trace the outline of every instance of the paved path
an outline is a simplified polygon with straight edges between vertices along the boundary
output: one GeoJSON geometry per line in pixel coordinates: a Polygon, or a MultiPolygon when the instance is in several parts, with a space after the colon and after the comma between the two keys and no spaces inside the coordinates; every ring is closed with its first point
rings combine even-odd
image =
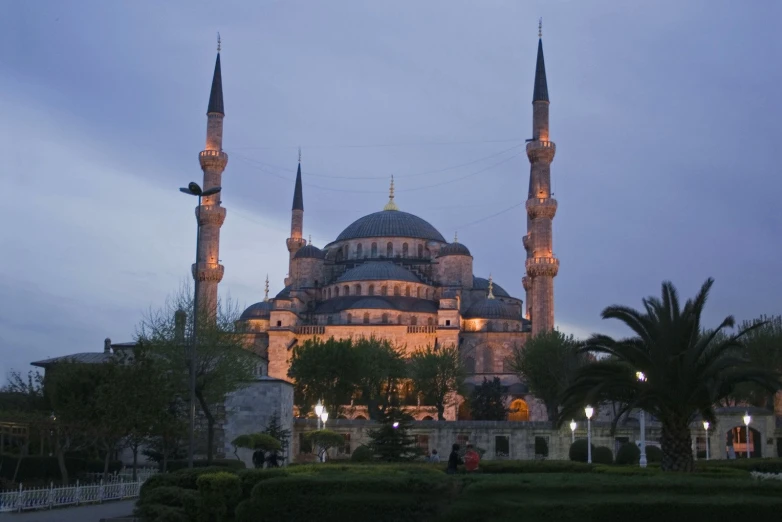
{"type": "Polygon", "coordinates": [[[102,518],[119,517],[130,515],[134,509],[135,500],[121,501],[75,507],[70,507],[21,513],[12,513],[0,514],[0,522],[99,522],[102,518]]]}

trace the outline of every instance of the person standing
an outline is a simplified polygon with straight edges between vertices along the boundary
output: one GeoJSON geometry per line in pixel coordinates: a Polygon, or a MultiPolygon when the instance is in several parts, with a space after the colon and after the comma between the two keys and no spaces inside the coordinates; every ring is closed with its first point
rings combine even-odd
{"type": "Polygon", "coordinates": [[[473,472],[478,470],[480,458],[479,454],[476,452],[471,444],[468,444],[464,459],[465,469],[469,472],[473,472]]]}
{"type": "Polygon", "coordinates": [[[457,473],[458,465],[464,463],[458,453],[460,448],[459,444],[453,444],[452,451],[449,456],[448,465],[445,473],[452,474],[457,473]]]}

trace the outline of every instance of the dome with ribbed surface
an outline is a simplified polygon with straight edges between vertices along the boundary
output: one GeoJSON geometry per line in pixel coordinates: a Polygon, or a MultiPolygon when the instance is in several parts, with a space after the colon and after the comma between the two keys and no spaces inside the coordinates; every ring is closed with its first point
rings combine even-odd
{"type": "Polygon", "coordinates": [[[255,319],[267,319],[270,317],[270,313],[273,308],[273,303],[266,301],[261,301],[250,306],[240,315],[240,320],[255,319]]]}
{"type": "Polygon", "coordinates": [[[356,281],[379,280],[384,280],[403,281],[417,283],[422,283],[413,273],[401,267],[390,262],[367,262],[347,271],[338,278],[337,283],[356,281]]]}
{"type": "Polygon", "coordinates": [[[308,244],[297,251],[295,255],[294,254],[294,259],[312,258],[313,259],[325,259],[325,253],[318,248],[310,244],[308,244]]]}
{"type": "Polygon", "coordinates": [[[438,257],[442,257],[452,255],[472,256],[469,250],[465,245],[457,242],[453,242],[455,243],[450,243],[441,248],[439,252],[438,257]]]}
{"type": "MultiPolygon", "coordinates": [[[[486,298],[472,305],[465,313],[463,317],[466,318],[498,319],[521,320],[521,315],[508,305],[499,300],[486,298]]],[[[494,289],[498,288],[494,285],[494,289]]]]}
{"type": "MultiPolygon", "coordinates": [[[[488,290],[489,283],[488,279],[473,276],[473,289],[488,290]]],[[[506,290],[501,287],[495,282],[493,282],[493,294],[498,297],[511,297],[506,290]]]]}
{"type": "Polygon", "coordinates": [[[351,224],[337,237],[336,241],[341,241],[360,238],[383,237],[400,237],[432,240],[444,243],[446,242],[442,235],[428,222],[414,215],[405,212],[394,210],[385,210],[362,217],[351,224]]]}

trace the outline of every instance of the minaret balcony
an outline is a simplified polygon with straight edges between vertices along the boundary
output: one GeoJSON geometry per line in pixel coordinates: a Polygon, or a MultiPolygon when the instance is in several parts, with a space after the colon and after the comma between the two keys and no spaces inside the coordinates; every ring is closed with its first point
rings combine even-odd
{"type": "Polygon", "coordinates": [[[539,218],[544,218],[553,219],[556,213],[558,205],[557,201],[552,198],[531,198],[526,201],[526,209],[528,214],[532,219],[539,218]]]}
{"type": "Polygon", "coordinates": [[[525,251],[529,251],[531,244],[531,234],[527,233],[522,239],[523,246],[525,250],[525,251]]]}
{"type": "Polygon", "coordinates": [[[226,209],[220,206],[214,205],[202,205],[200,208],[196,206],[195,213],[200,225],[203,226],[215,225],[219,227],[223,226],[226,216],[226,209]]]}
{"type": "Polygon", "coordinates": [[[532,282],[531,277],[525,275],[522,279],[522,283],[524,290],[528,292],[530,291],[532,286],[532,282]]]}
{"type": "Polygon", "coordinates": [[[531,163],[542,162],[550,163],[553,159],[556,152],[556,147],[555,143],[551,141],[534,140],[526,143],[526,149],[527,155],[531,163]]]}
{"type": "Polygon", "coordinates": [[[199,161],[202,169],[213,169],[222,170],[226,167],[228,159],[228,155],[224,152],[220,150],[204,150],[199,153],[199,161]]]}
{"type": "Polygon", "coordinates": [[[201,262],[203,263],[193,264],[191,268],[193,277],[198,279],[201,282],[210,281],[215,282],[219,282],[222,280],[224,273],[224,266],[217,263],[211,263],[201,262]]]}
{"type": "Polygon", "coordinates": [[[525,266],[528,276],[535,277],[541,276],[546,277],[553,277],[557,275],[560,263],[558,259],[554,257],[531,257],[526,260],[525,266]]]}

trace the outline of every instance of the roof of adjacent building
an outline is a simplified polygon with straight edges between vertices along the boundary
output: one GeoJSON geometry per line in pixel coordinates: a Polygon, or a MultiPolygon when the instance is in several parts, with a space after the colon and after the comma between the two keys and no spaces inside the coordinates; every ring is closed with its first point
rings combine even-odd
{"type": "Polygon", "coordinates": [[[319,259],[325,259],[325,253],[318,248],[310,244],[308,244],[298,250],[294,256],[294,259],[310,258],[319,259]]]}
{"type": "Polygon", "coordinates": [[[207,113],[215,113],[224,114],[224,110],[222,86],[221,72],[220,53],[218,52],[216,60],[209,101],[207,113]]]}
{"type": "MultiPolygon", "coordinates": [[[[473,289],[485,290],[488,292],[489,283],[488,279],[483,278],[479,277],[473,276],[473,289]]],[[[495,282],[493,282],[493,295],[500,297],[511,297],[506,290],[505,290],[495,282]]]]}
{"type": "Polygon", "coordinates": [[[383,280],[403,281],[415,283],[421,283],[420,279],[411,272],[399,266],[387,261],[373,261],[366,262],[354,268],[348,270],[337,279],[337,283],[356,281],[383,280]]]}
{"type": "Polygon", "coordinates": [[[438,257],[442,257],[446,256],[455,255],[471,256],[469,249],[464,245],[455,241],[454,243],[450,243],[441,248],[439,252],[438,257]]]}
{"type": "Polygon", "coordinates": [[[437,303],[432,301],[412,297],[394,296],[343,296],[330,299],[322,303],[316,308],[315,313],[320,314],[338,313],[344,310],[361,309],[385,309],[406,312],[437,313],[438,307],[437,303]]]}
{"type": "Polygon", "coordinates": [[[432,240],[445,243],[444,237],[429,223],[421,218],[409,213],[396,210],[385,210],[367,215],[357,220],[350,225],[337,237],[336,241],[342,241],[351,239],[381,237],[401,237],[432,240]]]}
{"type": "Polygon", "coordinates": [[[470,306],[463,316],[465,318],[500,319],[516,320],[519,321],[522,319],[521,315],[512,307],[497,299],[491,299],[487,298],[479,301],[470,306]]]}
{"type": "Polygon", "coordinates": [[[254,304],[248,307],[240,316],[240,320],[245,320],[249,319],[262,318],[268,319],[270,317],[270,313],[273,308],[273,303],[269,301],[263,301],[254,304]]]}
{"type": "Polygon", "coordinates": [[[45,368],[52,364],[61,363],[70,363],[95,364],[107,362],[113,358],[117,353],[137,347],[137,342],[125,342],[121,343],[111,343],[112,352],[103,351],[99,352],[88,352],[72,354],[50,358],[30,363],[33,366],[45,368]]]}

